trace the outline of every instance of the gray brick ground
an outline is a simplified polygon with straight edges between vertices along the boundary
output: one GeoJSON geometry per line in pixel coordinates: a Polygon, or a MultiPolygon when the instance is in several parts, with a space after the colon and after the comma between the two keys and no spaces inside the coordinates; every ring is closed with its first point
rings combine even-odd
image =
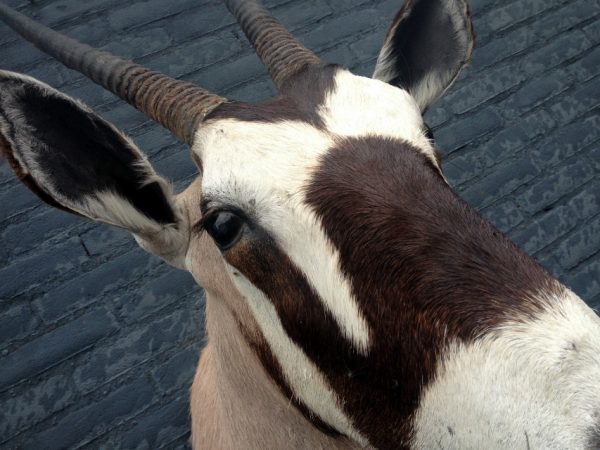
{"type": "MultiPolygon", "coordinates": [[[[127,233],[83,221],[45,206],[14,179],[4,160],[0,160],[0,448],[186,448],[189,435],[188,392],[203,339],[203,294],[188,274],[180,273],[140,251],[127,233]]],[[[472,63],[448,93],[426,114],[444,156],[445,174],[462,196],[597,309],[600,302],[600,0],[470,0],[479,43],[472,63]]],[[[39,20],[84,41],[238,99],[256,101],[275,93],[265,71],[219,0],[140,1],[94,0],[2,0],[39,20]]],[[[347,65],[364,76],[371,73],[386,27],[402,0],[268,0],[276,15],[322,57],[347,65]]],[[[0,68],[28,73],[85,101],[131,136],[149,156],[155,167],[181,190],[196,174],[185,147],[129,106],[43,55],[0,23],[0,68]]]]}
{"type": "Polygon", "coordinates": [[[67,281],[58,286],[54,289],[48,290],[45,294],[34,301],[34,306],[46,323],[52,323],[72,312],[78,311],[90,304],[99,300],[105,295],[131,283],[143,274],[148,272],[159,263],[158,258],[150,258],[140,250],[135,250],[109,261],[97,268],[80,276],[67,281]]]}
{"type": "Polygon", "coordinates": [[[46,377],[32,385],[28,386],[19,393],[6,391],[0,395],[0,402],[2,406],[0,413],[0,435],[3,440],[10,438],[20,431],[27,429],[53,414],[61,410],[74,401],[76,391],[69,375],[59,374],[55,376],[46,377]]]}
{"type": "Polygon", "coordinates": [[[7,303],[14,295],[28,290],[35,286],[60,276],[62,273],[74,270],[77,266],[88,259],[78,237],[71,237],[58,245],[35,252],[16,260],[0,270],[0,303],[7,303]]]}
{"type": "Polygon", "coordinates": [[[198,327],[191,321],[198,317],[179,310],[174,313],[166,316],[143,321],[144,323],[131,326],[128,334],[112,342],[109,346],[91,351],[86,361],[81,363],[74,371],[73,375],[80,389],[85,392],[91,391],[100,386],[129,371],[138,365],[171,349],[175,345],[181,345],[189,343],[195,332],[202,331],[202,326],[198,327]]]}
{"type": "Polygon", "coordinates": [[[77,409],[63,417],[56,426],[51,426],[38,433],[31,433],[24,442],[24,447],[34,449],[60,449],[84,445],[90,442],[108,431],[107,425],[119,424],[130,416],[149,408],[149,399],[156,397],[155,388],[151,381],[148,377],[141,377],[109,393],[104,393],[92,402],[87,402],[87,406],[77,409]]]}
{"type": "Polygon", "coordinates": [[[182,436],[186,436],[189,428],[188,403],[187,395],[183,395],[178,398],[147,413],[129,429],[125,431],[121,437],[114,437],[104,444],[111,448],[120,446],[130,449],[147,449],[151,450],[164,447],[172,448],[171,444],[182,436]]]}
{"type": "Polygon", "coordinates": [[[14,384],[36,375],[85,349],[115,331],[117,326],[113,316],[101,309],[89,313],[74,320],[39,337],[0,359],[0,391],[8,388],[14,384]]]}

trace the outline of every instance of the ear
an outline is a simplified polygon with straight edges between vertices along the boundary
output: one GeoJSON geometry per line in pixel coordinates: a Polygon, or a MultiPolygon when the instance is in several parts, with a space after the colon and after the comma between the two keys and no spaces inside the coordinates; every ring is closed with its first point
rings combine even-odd
{"type": "Polygon", "coordinates": [[[149,247],[177,245],[184,224],[174,205],[173,196],[169,184],[155,173],[150,164],[136,146],[115,128],[81,103],[32,78],[10,72],[0,71],[0,150],[7,159],[17,176],[44,201],[63,210],[98,221],[124,228],[134,233],[140,242],[151,241],[149,247]]]}
{"type": "Polygon", "coordinates": [[[470,60],[475,40],[467,0],[406,0],[404,5],[396,15],[386,36],[383,47],[379,55],[373,78],[380,80],[405,89],[415,98],[422,111],[426,110],[430,104],[443,94],[457,77],[460,71],[470,60]]]}

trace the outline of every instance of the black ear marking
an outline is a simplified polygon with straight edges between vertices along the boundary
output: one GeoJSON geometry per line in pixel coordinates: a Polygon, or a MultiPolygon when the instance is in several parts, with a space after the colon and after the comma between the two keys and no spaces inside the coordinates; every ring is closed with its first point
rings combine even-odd
{"type": "Polygon", "coordinates": [[[373,77],[408,90],[415,98],[423,111],[447,89],[470,59],[475,39],[468,6],[465,0],[407,0],[395,17],[386,36],[373,77]]]}
{"type": "Polygon", "coordinates": [[[91,200],[99,201],[99,194],[109,193],[123,200],[103,207],[116,209],[128,205],[152,221],[162,225],[176,223],[176,217],[167,195],[166,185],[153,171],[151,167],[139,150],[110,124],[98,116],[85,106],[41,83],[29,78],[0,71],[0,148],[18,177],[35,193],[48,203],[71,212],[118,225],[126,226],[102,216],[102,211],[87,211],[91,200]]]}

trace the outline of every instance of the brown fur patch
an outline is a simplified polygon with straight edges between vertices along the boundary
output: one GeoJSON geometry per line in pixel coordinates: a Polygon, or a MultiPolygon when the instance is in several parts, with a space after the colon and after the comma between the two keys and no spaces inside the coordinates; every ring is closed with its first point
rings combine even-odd
{"type": "MultiPolygon", "coordinates": [[[[441,350],[450,339],[472,340],[508,320],[522,320],[536,315],[547,306],[536,297],[536,293],[558,289],[552,277],[463,201],[449,188],[427,158],[408,144],[397,140],[372,137],[361,139],[344,139],[322,159],[320,167],[307,189],[307,200],[321,218],[324,230],[341,255],[341,269],[350,280],[360,308],[373,332],[369,357],[361,361],[356,356],[346,355],[335,364],[344,364],[356,374],[351,378],[343,377],[339,366],[319,361],[358,427],[377,448],[396,448],[409,441],[411,433],[411,417],[417,407],[422,389],[433,378],[441,350]]],[[[324,359],[328,352],[321,341],[318,359],[324,359]]]]}

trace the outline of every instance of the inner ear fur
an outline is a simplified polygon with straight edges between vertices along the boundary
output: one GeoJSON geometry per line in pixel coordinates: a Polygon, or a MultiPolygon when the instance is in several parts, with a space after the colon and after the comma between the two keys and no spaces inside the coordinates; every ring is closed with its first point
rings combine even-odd
{"type": "Polygon", "coordinates": [[[464,66],[470,61],[475,40],[469,8],[466,0],[406,0],[403,6],[396,15],[389,29],[380,52],[373,77],[409,91],[423,111],[446,91],[457,77],[464,66]]]}
{"type": "Polygon", "coordinates": [[[0,71],[0,149],[15,173],[27,186],[43,200],[51,205],[85,217],[125,228],[137,233],[153,233],[178,222],[170,185],[156,174],[148,161],[135,145],[114,127],[81,103],[32,78],[9,72],[0,71]]]}

